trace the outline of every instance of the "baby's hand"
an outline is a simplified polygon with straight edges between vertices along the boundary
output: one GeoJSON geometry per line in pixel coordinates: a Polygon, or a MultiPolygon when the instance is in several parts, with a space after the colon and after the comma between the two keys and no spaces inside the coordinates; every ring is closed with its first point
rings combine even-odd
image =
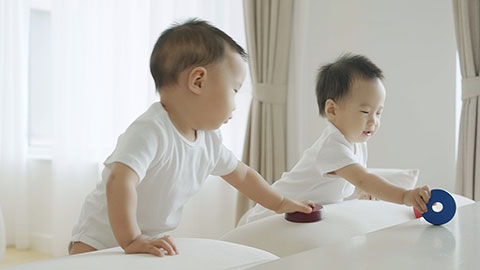
{"type": "Polygon", "coordinates": [[[426,205],[428,202],[431,196],[430,189],[427,185],[422,187],[411,190],[407,190],[404,194],[403,199],[404,204],[410,206],[414,206],[418,211],[422,213],[427,212],[427,208],[426,205]]]}
{"type": "Polygon", "coordinates": [[[140,235],[125,248],[125,254],[143,253],[147,253],[155,255],[161,257],[165,256],[164,251],[169,255],[174,255],[179,254],[174,243],[171,238],[167,235],[163,237],[159,238],[146,236],[144,235],[140,235]]]}
{"type": "Polygon", "coordinates": [[[280,205],[277,210],[274,211],[278,214],[285,213],[302,212],[307,214],[311,213],[315,205],[312,201],[301,201],[301,202],[289,199],[284,197],[280,205]]]}
{"type": "Polygon", "coordinates": [[[358,198],[360,200],[374,200],[376,199],[369,194],[364,192],[362,194],[361,192],[358,198]]]}

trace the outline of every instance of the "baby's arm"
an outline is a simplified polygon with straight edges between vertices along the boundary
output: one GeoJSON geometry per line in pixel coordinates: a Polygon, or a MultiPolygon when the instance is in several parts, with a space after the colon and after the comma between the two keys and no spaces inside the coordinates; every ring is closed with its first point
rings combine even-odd
{"type": "Polygon", "coordinates": [[[335,171],[336,174],[345,179],[357,187],[382,200],[393,202],[399,204],[404,204],[409,206],[413,206],[422,212],[427,212],[426,204],[430,198],[430,189],[426,186],[410,190],[406,190],[391,184],[378,175],[370,173],[363,167],[358,164],[352,164],[335,171]]]}
{"type": "Polygon", "coordinates": [[[127,254],[132,253],[149,253],[163,257],[164,255],[160,248],[164,249],[171,255],[178,253],[174,244],[168,236],[160,238],[156,238],[142,235],[136,219],[137,199],[137,195],[136,188],[139,182],[137,174],[129,167],[121,163],[113,163],[106,187],[108,214],[113,233],[119,244],[123,248],[127,254]]]}
{"type": "Polygon", "coordinates": [[[277,213],[289,213],[297,211],[307,213],[311,213],[313,204],[313,202],[309,201],[298,202],[284,197],[270,186],[263,178],[260,174],[243,163],[239,161],[236,170],[227,175],[221,177],[241,192],[251,199],[257,202],[263,206],[276,212],[277,213]]]}

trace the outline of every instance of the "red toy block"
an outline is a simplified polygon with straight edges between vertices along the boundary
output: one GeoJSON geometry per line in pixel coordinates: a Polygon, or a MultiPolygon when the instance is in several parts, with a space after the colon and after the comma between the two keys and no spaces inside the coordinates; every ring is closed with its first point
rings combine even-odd
{"type": "Polygon", "coordinates": [[[422,215],[414,206],[413,208],[415,217],[418,218],[422,217],[422,215]]]}

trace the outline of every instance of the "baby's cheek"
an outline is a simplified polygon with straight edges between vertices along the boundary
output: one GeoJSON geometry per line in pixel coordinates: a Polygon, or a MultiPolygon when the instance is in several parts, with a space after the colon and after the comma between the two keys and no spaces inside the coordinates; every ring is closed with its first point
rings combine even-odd
{"type": "Polygon", "coordinates": [[[235,98],[232,98],[229,105],[230,111],[235,111],[236,107],[235,98]]]}

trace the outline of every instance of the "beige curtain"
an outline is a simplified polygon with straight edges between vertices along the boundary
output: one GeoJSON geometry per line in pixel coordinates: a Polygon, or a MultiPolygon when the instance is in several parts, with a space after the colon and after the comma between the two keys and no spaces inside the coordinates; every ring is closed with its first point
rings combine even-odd
{"type": "MultiPolygon", "coordinates": [[[[271,184],[286,170],[286,114],[287,76],[293,9],[293,0],[244,0],[244,10],[248,50],[250,57],[250,70],[253,87],[253,98],[247,128],[243,158],[244,162],[257,171],[271,184]]],[[[237,220],[254,204],[243,195],[239,194],[237,205],[237,220]]]]}
{"type": "Polygon", "coordinates": [[[479,75],[480,61],[480,0],[453,0],[457,45],[459,54],[462,78],[462,108],[459,137],[456,184],[455,187],[457,193],[478,201],[480,200],[480,98],[480,79],[479,75]]]}

